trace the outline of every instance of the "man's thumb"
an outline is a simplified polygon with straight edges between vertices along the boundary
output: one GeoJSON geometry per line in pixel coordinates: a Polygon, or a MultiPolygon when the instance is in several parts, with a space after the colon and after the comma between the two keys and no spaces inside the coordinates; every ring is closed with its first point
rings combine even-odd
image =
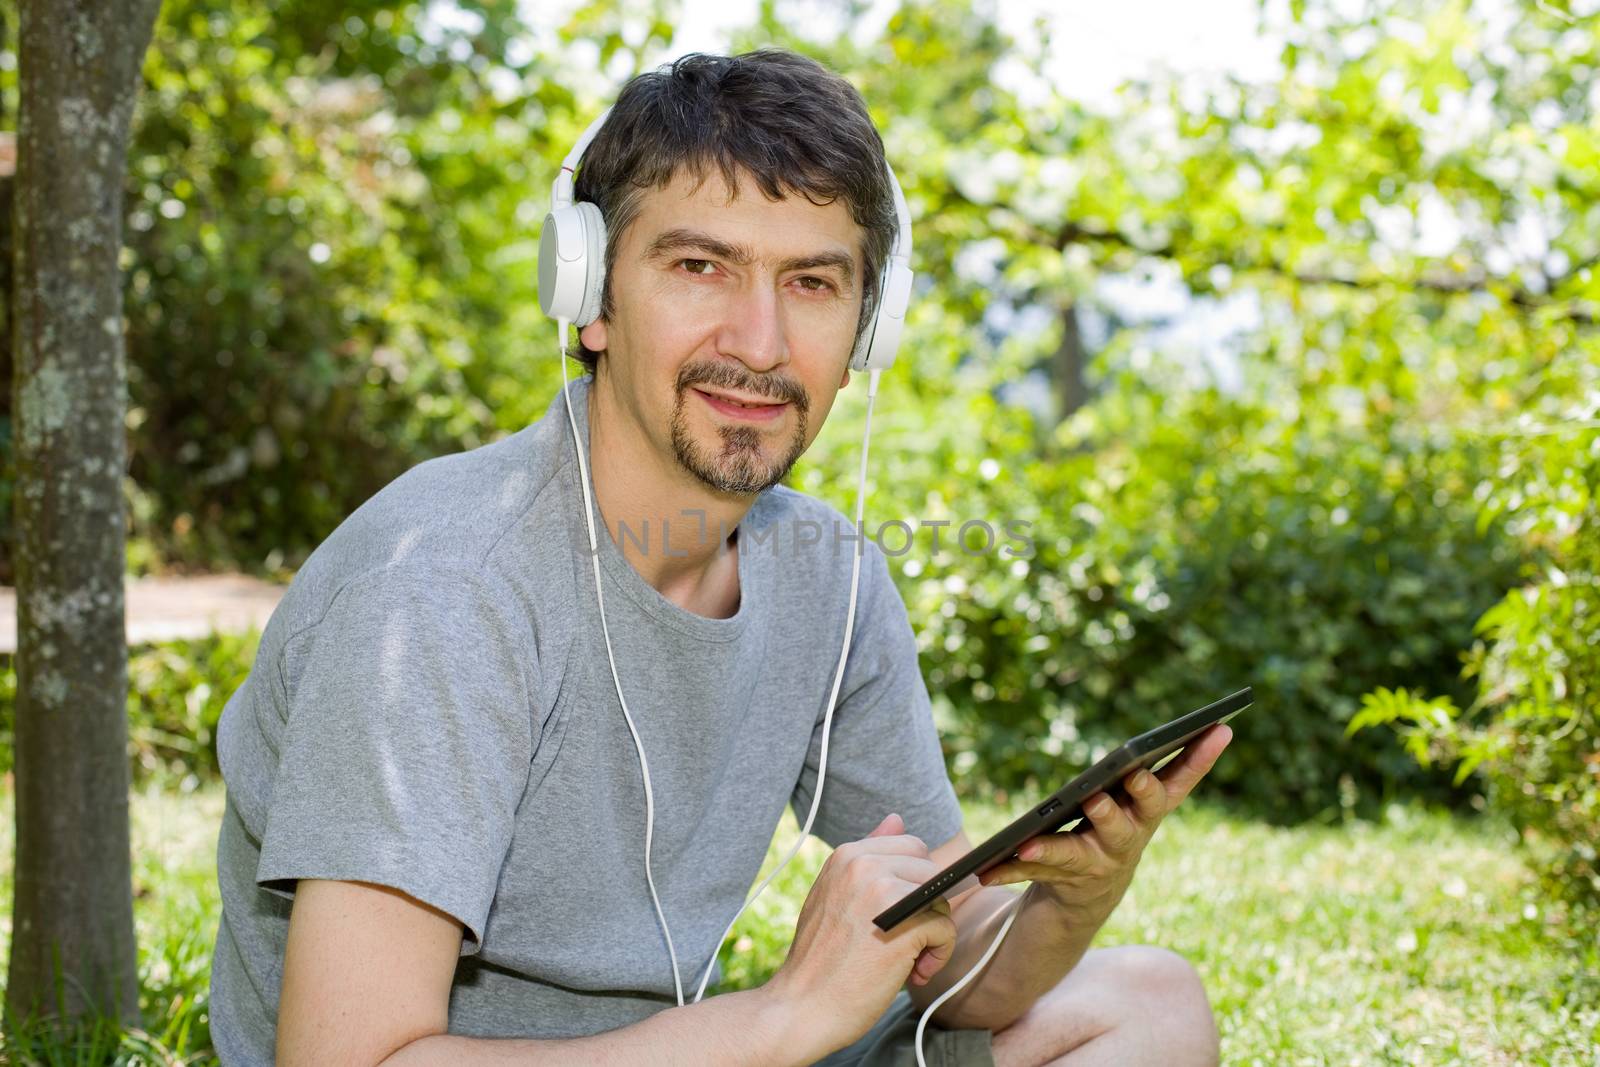
{"type": "Polygon", "coordinates": [[[904,832],[904,824],[902,818],[897,813],[890,813],[867,837],[893,836],[904,832]]]}

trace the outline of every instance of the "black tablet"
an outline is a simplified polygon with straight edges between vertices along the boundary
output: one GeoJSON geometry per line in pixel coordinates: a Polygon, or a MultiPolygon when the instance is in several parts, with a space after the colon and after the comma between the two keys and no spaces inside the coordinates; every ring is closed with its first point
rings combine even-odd
{"type": "Polygon", "coordinates": [[[1121,792],[1120,782],[1139,768],[1157,770],[1208,727],[1231,719],[1252,702],[1252,690],[1248,687],[1127,741],[1040,804],[1034,807],[872,920],[885,932],[935,901],[965,877],[982,873],[1008,859],[1030,838],[1056,831],[1071,821],[1081,820],[1073,831],[1086,831],[1093,825],[1083,817],[1082,803],[1102,790],[1121,792]]]}

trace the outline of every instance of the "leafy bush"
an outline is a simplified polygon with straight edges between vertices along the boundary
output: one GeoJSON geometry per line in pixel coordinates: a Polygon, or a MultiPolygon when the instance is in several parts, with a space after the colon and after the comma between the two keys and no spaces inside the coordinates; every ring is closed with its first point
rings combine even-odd
{"type": "Polygon", "coordinates": [[[1579,403],[1520,420],[1520,430],[1500,440],[1502,483],[1486,504],[1486,515],[1504,516],[1538,554],[1529,578],[1484,614],[1464,674],[1477,679],[1476,694],[1468,704],[1424,687],[1377,691],[1367,698],[1350,729],[1392,723],[1421,764],[1455,764],[1457,782],[1476,773],[1486,783],[1490,802],[1509,813],[1522,832],[1535,864],[1551,890],[1572,900],[1600,904],[1600,570],[1600,388],[1579,403]]]}
{"type": "MultiPolygon", "coordinates": [[[[216,750],[216,726],[227,700],[244,680],[252,666],[259,634],[216,634],[199,640],[162,642],[130,649],[128,705],[129,755],[133,781],[188,790],[201,783],[221,780],[216,750]]],[[[0,775],[11,770],[13,753],[12,736],[16,680],[14,656],[0,656],[0,775]]]]}
{"type": "Polygon", "coordinates": [[[511,63],[504,54],[517,22],[509,0],[462,4],[482,30],[430,29],[417,5],[371,1],[338,7],[178,0],[165,5],[148,59],[130,156],[127,217],[130,465],[135,566],[292,567],[370,494],[422,459],[486,442],[502,427],[518,428],[539,411],[529,400],[557,371],[552,360],[532,361],[530,323],[537,318],[533,266],[546,155],[571,97],[527,58],[511,63]]]}
{"type": "MultiPolygon", "coordinates": [[[[1415,766],[1395,738],[1343,732],[1374,687],[1420,685],[1464,699],[1471,687],[1457,673],[1475,621],[1515,581],[1520,548],[1496,522],[1478,528],[1476,494],[1495,475],[1492,451],[1451,429],[1464,413],[1515,407],[1564,341],[1552,324],[1593,273],[1593,137],[1581,102],[1554,141],[1535,132],[1528,113],[1570,76],[1564,62],[1536,60],[1564,30],[1554,20],[1520,19],[1509,46],[1551,76],[1537,87],[1484,60],[1442,69],[1434,59],[1482,29],[1480,12],[1393,3],[1350,18],[1319,3],[1291,16],[1281,80],[1256,84],[1158,79],[1125,87],[1117,114],[1096,114],[1068,95],[1011,93],[999,59],[1048,83],[1049,40],[1006,42],[961,2],[902,4],[885,35],[842,38],[826,58],[856,79],[887,120],[884,132],[917,219],[918,291],[901,360],[886,380],[875,424],[873,517],[952,522],[937,553],[927,532],[898,565],[959,784],[972,790],[1038,788],[1109,743],[1249,681],[1259,697],[1211,784],[1276,817],[1334,815],[1400,786],[1449,793],[1448,775],[1415,766]],[[1491,87],[1495,119],[1440,154],[1433,150],[1441,83],[1491,87]],[[949,536],[970,519],[1032,521],[1039,552],[1030,560],[962,555],[949,536]],[[1506,248],[1504,221],[1530,203],[1551,210],[1554,253],[1538,266],[1506,248]],[[1443,208],[1461,229],[1449,252],[1424,251],[1407,231],[1422,205],[1443,208]],[[1205,312],[1242,311],[1239,335],[1217,345],[1178,336],[1205,312]],[[1424,45],[1362,42],[1389,17],[1415,18],[1424,45]],[[1550,145],[1539,172],[1497,165],[1527,144],[1550,145]],[[1231,367],[1234,393],[1193,386],[1210,364],[1231,367]],[[1116,284],[1141,290],[1172,310],[1156,312],[1106,294],[1116,284]],[[1061,427],[1029,411],[1072,409],[1088,399],[1061,427]],[[906,77],[913,55],[939,78],[906,77]],[[1008,402],[1030,389],[1045,404],[1008,402]]],[[[846,429],[799,476],[799,486],[846,506],[854,434],[846,429]]]]}
{"type": "Polygon", "coordinates": [[[189,788],[199,781],[215,781],[221,778],[216,749],[216,727],[225,704],[249,674],[260,635],[215,634],[200,640],[154,644],[131,651],[129,667],[129,743],[135,779],[167,779],[189,788]]]}
{"type": "MultiPolygon", "coordinates": [[[[1360,796],[1371,802],[1397,786],[1449,792],[1444,774],[1421,771],[1390,737],[1344,735],[1363,695],[1382,685],[1420,684],[1461,697],[1469,690],[1457,672],[1475,620],[1515,579],[1515,553],[1492,523],[1479,530],[1472,492],[1493,460],[1481,446],[1392,424],[1350,426],[1311,398],[1292,410],[1207,391],[1158,392],[1129,379],[1060,428],[1051,453],[1039,459],[1028,414],[963,386],[887,386],[872,456],[881,473],[869,509],[869,533],[889,517],[951,522],[936,553],[926,530],[907,552],[890,560],[920,635],[926,675],[943,717],[945,743],[957,781],[970,791],[1042,787],[1109,744],[1246,684],[1254,685],[1257,704],[1236,722],[1236,739],[1210,785],[1283,819],[1334,814],[1360,796]],[[1028,521],[1036,552],[1032,559],[1008,559],[1003,549],[970,556],[950,542],[962,522],[1028,521]]],[[[836,496],[854,453],[838,447],[800,475],[800,486],[836,496]]],[[[905,538],[889,529],[884,542],[897,549],[905,538]]]]}

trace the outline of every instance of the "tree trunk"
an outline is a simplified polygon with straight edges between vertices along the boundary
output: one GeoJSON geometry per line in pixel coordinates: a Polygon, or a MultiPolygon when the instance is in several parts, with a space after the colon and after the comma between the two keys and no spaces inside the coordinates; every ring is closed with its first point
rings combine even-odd
{"type": "Polygon", "coordinates": [[[123,576],[125,524],[123,508],[125,373],[119,258],[126,156],[133,106],[159,0],[20,0],[18,163],[14,193],[13,331],[18,605],[17,690],[15,708],[16,855],[12,937],[5,1003],[14,1024],[36,1013],[77,1018],[91,1013],[130,1022],[138,1019],[130,862],[123,576]]]}
{"type": "Polygon", "coordinates": [[[1052,360],[1052,375],[1057,387],[1059,420],[1066,420],[1087,401],[1087,391],[1085,377],[1085,354],[1074,302],[1068,302],[1060,308],[1061,326],[1061,339],[1052,360]]]}
{"type": "Polygon", "coordinates": [[[11,459],[10,429],[14,425],[10,384],[13,379],[14,368],[11,353],[11,278],[14,248],[11,231],[14,178],[14,141],[10,133],[0,133],[0,429],[0,499],[0,585],[14,585],[14,539],[10,490],[14,485],[14,471],[11,459]]]}

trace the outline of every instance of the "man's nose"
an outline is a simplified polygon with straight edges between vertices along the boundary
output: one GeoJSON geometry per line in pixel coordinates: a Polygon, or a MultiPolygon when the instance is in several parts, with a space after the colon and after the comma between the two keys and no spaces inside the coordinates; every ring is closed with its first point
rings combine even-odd
{"type": "Polygon", "coordinates": [[[787,363],[789,357],[780,296],[766,280],[742,289],[730,302],[718,340],[720,353],[736,358],[753,372],[762,373],[770,371],[787,363]]]}

